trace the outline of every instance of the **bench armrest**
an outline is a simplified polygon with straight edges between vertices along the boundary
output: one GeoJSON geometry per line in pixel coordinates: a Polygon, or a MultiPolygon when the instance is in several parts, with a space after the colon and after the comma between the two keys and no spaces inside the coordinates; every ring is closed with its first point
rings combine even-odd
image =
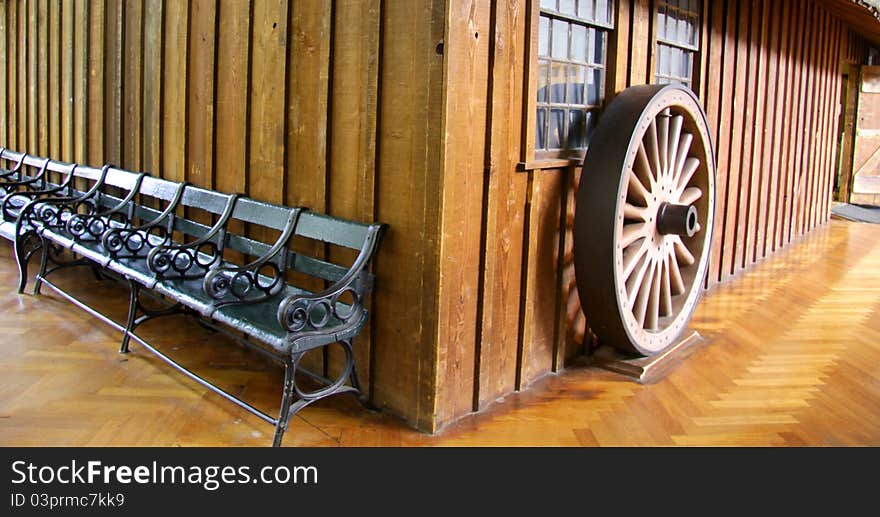
{"type": "Polygon", "coordinates": [[[77,164],[74,164],[61,184],[41,190],[28,190],[10,193],[3,198],[0,207],[0,211],[5,220],[10,221],[17,219],[23,208],[32,200],[43,198],[49,198],[70,188],[77,164]]]}
{"type": "Polygon", "coordinates": [[[319,293],[291,295],[280,302],[277,314],[279,324],[291,334],[288,339],[295,341],[308,338],[317,334],[339,336],[364,322],[366,317],[365,298],[372,290],[373,278],[368,269],[369,263],[378,245],[378,242],[385,227],[377,224],[371,227],[360,252],[354,263],[346,274],[332,286],[319,293]],[[348,293],[353,298],[347,313],[341,306],[340,298],[348,293]]]}
{"type": "Polygon", "coordinates": [[[148,267],[161,278],[171,277],[186,278],[200,278],[221,262],[225,240],[226,227],[233,211],[236,201],[241,194],[232,194],[229,199],[219,219],[204,236],[189,243],[171,243],[159,245],[151,250],[147,257],[148,267]]]}
{"type": "Polygon", "coordinates": [[[112,227],[105,232],[102,237],[102,244],[105,250],[110,254],[112,259],[116,260],[123,256],[123,252],[127,252],[126,257],[136,257],[145,247],[152,248],[164,245],[170,244],[171,234],[174,218],[174,213],[182,198],[184,191],[189,184],[188,182],[180,182],[174,196],[164,210],[153,219],[137,226],[112,227]]]}
{"type": "Polygon", "coordinates": [[[134,206],[131,202],[140,189],[141,184],[147,173],[140,173],[137,178],[133,187],[123,199],[114,206],[103,211],[83,214],[75,213],[65,222],[65,228],[77,240],[99,240],[109,228],[121,228],[130,227],[134,206]],[[127,213],[123,210],[128,207],[127,213]]]}
{"type": "Polygon", "coordinates": [[[289,210],[288,217],[283,231],[271,248],[259,258],[245,265],[239,266],[230,265],[214,268],[205,276],[204,285],[205,292],[214,299],[222,301],[217,306],[239,303],[252,303],[264,300],[279,293],[284,288],[284,272],[287,268],[287,245],[296,227],[302,208],[296,207],[289,210]]]}
{"type": "Polygon", "coordinates": [[[97,212],[97,206],[93,199],[102,187],[107,174],[112,165],[103,166],[101,178],[87,191],[78,195],[70,196],[35,198],[23,207],[17,221],[17,227],[21,223],[26,223],[34,227],[63,228],[68,218],[77,213],[81,208],[85,208],[85,214],[97,212]]]}

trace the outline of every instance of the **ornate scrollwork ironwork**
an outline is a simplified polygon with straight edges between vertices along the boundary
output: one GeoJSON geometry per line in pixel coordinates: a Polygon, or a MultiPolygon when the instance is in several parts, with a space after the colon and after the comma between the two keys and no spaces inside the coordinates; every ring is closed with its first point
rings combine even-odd
{"type": "Polygon", "coordinates": [[[326,329],[334,318],[343,325],[360,318],[364,311],[363,299],[365,291],[364,280],[367,275],[366,271],[360,271],[357,275],[352,275],[348,281],[342,281],[335,286],[318,294],[310,295],[294,295],[283,300],[278,310],[278,319],[280,324],[290,332],[300,332],[326,329]],[[351,304],[341,301],[346,296],[351,296],[351,304]]]}
{"type": "Polygon", "coordinates": [[[196,278],[204,277],[209,270],[219,264],[221,260],[221,254],[216,243],[212,241],[203,241],[189,245],[158,246],[152,249],[147,256],[147,262],[150,269],[161,277],[196,278]]]}

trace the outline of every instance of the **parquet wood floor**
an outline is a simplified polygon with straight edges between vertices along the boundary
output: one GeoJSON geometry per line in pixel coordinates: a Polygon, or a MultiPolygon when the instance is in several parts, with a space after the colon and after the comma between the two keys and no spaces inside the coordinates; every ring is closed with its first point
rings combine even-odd
{"type": "MultiPolygon", "coordinates": [[[[880,445],[880,226],[832,221],[799,243],[761,263],[745,275],[713,290],[701,301],[691,326],[707,338],[661,380],[642,386],[609,372],[582,365],[541,379],[524,392],[508,396],[483,413],[466,417],[433,437],[417,432],[390,416],[364,410],[351,398],[341,397],[307,408],[292,423],[284,445],[341,446],[679,446],[880,445]]],[[[15,270],[8,242],[0,242],[0,316],[0,445],[153,445],[160,446],[245,445],[268,446],[273,428],[178,374],[133,344],[133,353],[123,357],[117,353],[119,334],[47,290],[40,296],[14,294],[15,270]]],[[[274,414],[280,392],[280,369],[235,346],[214,346],[219,338],[196,325],[171,318],[144,326],[144,334],[168,352],[274,414]]],[[[98,282],[89,275],[67,271],[54,277],[98,302],[98,306],[122,319],[126,301],[124,290],[110,282],[98,282]]]]}

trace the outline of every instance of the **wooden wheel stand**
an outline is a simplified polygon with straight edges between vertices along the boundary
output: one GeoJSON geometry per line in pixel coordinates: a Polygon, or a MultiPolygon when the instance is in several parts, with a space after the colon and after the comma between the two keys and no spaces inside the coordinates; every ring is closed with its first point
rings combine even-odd
{"type": "Polygon", "coordinates": [[[682,339],[656,354],[649,357],[641,357],[626,354],[609,345],[601,345],[586,361],[586,365],[598,367],[624,376],[641,384],[649,384],[661,379],[677,365],[691,355],[704,340],[703,336],[696,331],[685,332],[682,339]]]}

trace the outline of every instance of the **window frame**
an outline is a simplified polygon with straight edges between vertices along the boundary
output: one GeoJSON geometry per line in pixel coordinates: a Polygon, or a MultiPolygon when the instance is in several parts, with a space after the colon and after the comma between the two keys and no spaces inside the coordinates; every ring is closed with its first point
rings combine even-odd
{"type": "MultiPolygon", "coordinates": [[[[586,148],[578,149],[542,150],[536,149],[537,98],[539,59],[538,55],[540,18],[542,13],[541,0],[528,0],[527,41],[528,56],[526,67],[523,101],[523,123],[520,170],[526,170],[560,168],[579,163],[583,160],[586,148]]],[[[612,40],[615,35],[618,9],[615,0],[608,0],[610,10],[608,23],[594,22],[586,22],[580,18],[555,11],[545,13],[552,19],[558,19],[604,31],[605,37],[603,63],[600,67],[587,65],[588,69],[602,68],[601,97],[595,109],[597,114],[603,110],[608,98],[608,92],[611,88],[609,81],[609,74],[612,40]]]]}
{"type": "MultiPolygon", "coordinates": [[[[704,42],[706,22],[706,16],[708,0],[696,0],[700,11],[696,13],[687,9],[686,13],[696,14],[697,18],[695,26],[696,32],[696,41],[695,45],[659,38],[658,22],[660,8],[664,6],[681,11],[679,7],[669,5],[669,0],[652,0],[651,41],[652,46],[650,54],[649,73],[651,84],[658,84],[661,77],[657,70],[660,46],[663,45],[691,53],[693,57],[690,82],[687,86],[698,96],[701,96],[702,82],[702,72],[704,65],[704,42]]],[[[662,76],[672,80],[672,76],[662,76]]]]}

